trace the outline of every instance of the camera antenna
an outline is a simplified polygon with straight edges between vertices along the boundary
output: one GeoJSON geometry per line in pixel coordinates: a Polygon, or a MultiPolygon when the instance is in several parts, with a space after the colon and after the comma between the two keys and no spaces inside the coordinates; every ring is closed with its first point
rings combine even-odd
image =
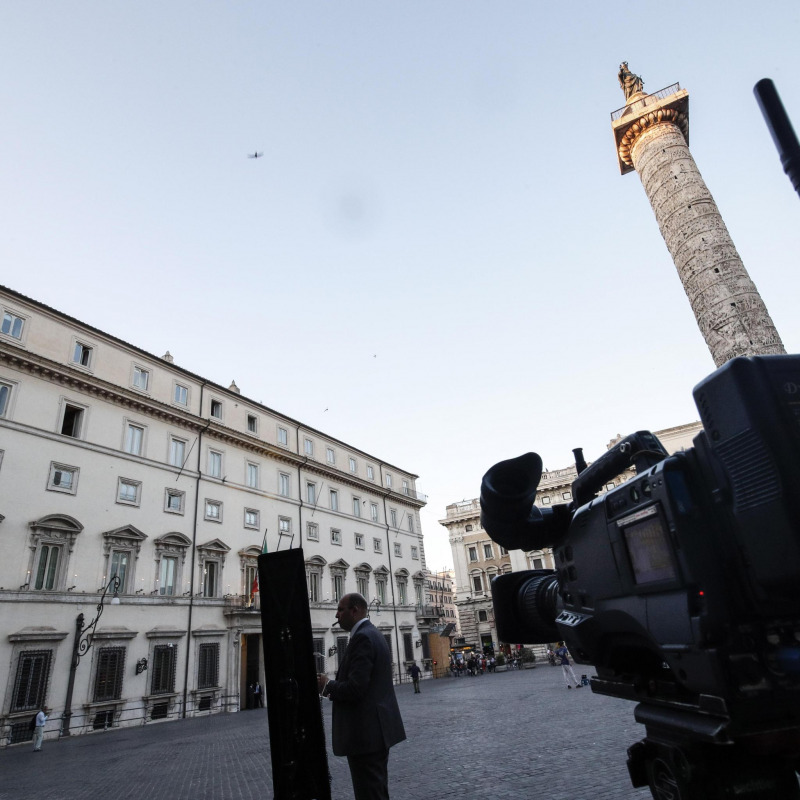
{"type": "Polygon", "coordinates": [[[784,171],[789,178],[796,192],[800,195],[800,144],[773,81],[767,77],[755,83],[754,93],[771,135],[778,152],[784,171]]]}
{"type": "Polygon", "coordinates": [[[580,475],[587,467],[587,463],[584,457],[582,448],[574,448],[572,451],[575,459],[575,463],[577,474],[580,475]]]}

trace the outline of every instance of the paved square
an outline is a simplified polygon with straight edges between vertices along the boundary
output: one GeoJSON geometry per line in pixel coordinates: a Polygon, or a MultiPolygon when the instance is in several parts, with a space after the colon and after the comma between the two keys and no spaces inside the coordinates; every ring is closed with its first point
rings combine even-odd
{"type": "MultiPolygon", "coordinates": [[[[409,683],[396,688],[409,740],[392,749],[389,764],[391,796],[396,800],[450,800],[546,797],[550,800],[647,800],[650,791],[631,788],[625,764],[627,746],[644,737],[644,729],[633,721],[633,703],[594,695],[589,688],[566,690],[559,667],[541,666],[531,670],[423,682],[417,696],[409,683]]],[[[29,743],[0,750],[0,800],[80,800],[91,798],[166,800],[262,800],[273,797],[266,710],[255,710],[76,736],[60,740],[46,740],[42,753],[33,753],[29,743]]],[[[346,759],[334,757],[328,749],[334,800],[353,800],[346,759]]],[[[331,703],[323,702],[327,735],[330,742],[331,703]]]]}

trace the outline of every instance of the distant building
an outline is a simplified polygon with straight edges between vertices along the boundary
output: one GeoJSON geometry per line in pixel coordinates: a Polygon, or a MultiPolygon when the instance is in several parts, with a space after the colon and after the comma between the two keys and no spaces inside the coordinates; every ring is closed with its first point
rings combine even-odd
{"type": "MultiPolygon", "coordinates": [[[[491,598],[491,582],[497,575],[531,569],[554,569],[553,555],[550,549],[525,551],[519,550],[509,551],[493,541],[481,526],[479,499],[472,499],[451,504],[446,507],[446,517],[438,521],[447,529],[455,567],[455,601],[460,621],[461,635],[455,646],[493,653],[499,645],[531,644],[521,643],[499,642],[491,598]]],[[[574,464],[567,467],[543,472],[535,501],[536,505],[543,507],[570,502],[572,498],[571,488],[577,474],[574,464]]],[[[702,428],[699,421],[655,432],[667,451],[673,453],[692,447],[692,440],[702,428]]],[[[629,479],[635,473],[631,469],[607,483],[602,491],[608,491],[629,479]]],[[[609,449],[623,437],[617,435],[606,445],[609,449]]],[[[534,648],[540,655],[544,648],[534,648]]]]}
{"type": "Polygon", "coordinates": [[[255,561],[265,545],[270,551],[303,546],[317,669],[334,673],[348,637],[332,625],[337,601],[346,592],[359,591],[370,601],[372,618],[390,644],[396,679],[404,676],[432,625],[422,612],[427,581],[419,511],[427,500],[416,488],[416,475],[247,398],[233,382],[227,388],[178,367],[169,353],[160,358],[11,290],[0,288],[0,662],[0,680],[5,686],[0,707],[0,737],[3,744],[29,739],[28,720],[43,702],[53,709],[45,735],[58,735],[72,684],[70,733],[247,707],[253,700],[247,688],[265,679],[255,561]],[[96,617],[101,595],[117,576],[119,606],[109,590],[88,650],[71,670],[77,630],[96,617]]]}

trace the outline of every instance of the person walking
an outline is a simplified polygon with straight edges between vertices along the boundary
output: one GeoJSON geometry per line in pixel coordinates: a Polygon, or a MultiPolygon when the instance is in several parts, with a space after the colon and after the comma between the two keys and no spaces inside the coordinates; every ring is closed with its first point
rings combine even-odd
{"type": "Polygon", "coordinates": [[[347,757],[356,800],[388,800],[388,766],[389,748],[407,738],[393,687],[391,656],[385,638],[367,618],[368,606],[366,599],[357,592],[343,596],[337,607],[336,618],[341,628],[351,634],[335,679],[331,680],[324,673],[317,676],[319,693],[333,701],[332,730],[332,746],[335,755],[347,757]]]}
{"type": "Polygon", "coordinates": [[[556,657],[559,658],[567,688],[571,689],[573,685],[577,688],[581,688],[581,685],[576,676],[570,663],[568,650],[563,642],[558,642],[559,645],[555,652],[556,657]]]}
{"type": "Polygon", "coordinates": [[[45,726],[48,718],[48,713],[49,709],[44,704],[36,716],[33,741],[33,752],[41,752],[45,726]]]}
{"type": "Polygon", "coordinates": [[[263,695],[263,691],[262,687],[259,682],[256,682],[253,687],[254,705],[255,708],[264,708],[263,695]]]}
{"type": "Polygon", "coordinates": [[[413,663],[409,670],[414,688],[414,693],[421,693],[419,684],[420,680],[421,671],[419,667],[416,663],[413,663]]]}

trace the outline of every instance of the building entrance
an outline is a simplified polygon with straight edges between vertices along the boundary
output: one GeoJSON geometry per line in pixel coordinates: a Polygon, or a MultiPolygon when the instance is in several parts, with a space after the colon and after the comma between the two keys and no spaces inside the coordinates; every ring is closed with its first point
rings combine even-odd
{"type": "Polygon", "coordinates": [[[248,709],[263,706],[264,690],[261,666],[262,661],[261,652],[261,634],[247,634],[241,637],[243,642],[242,663],[242,685],[240,691],[240,710],[248,709]],[[261,701],[257,697],[254,690],[257,683],[261,685],[261,701]]]}

